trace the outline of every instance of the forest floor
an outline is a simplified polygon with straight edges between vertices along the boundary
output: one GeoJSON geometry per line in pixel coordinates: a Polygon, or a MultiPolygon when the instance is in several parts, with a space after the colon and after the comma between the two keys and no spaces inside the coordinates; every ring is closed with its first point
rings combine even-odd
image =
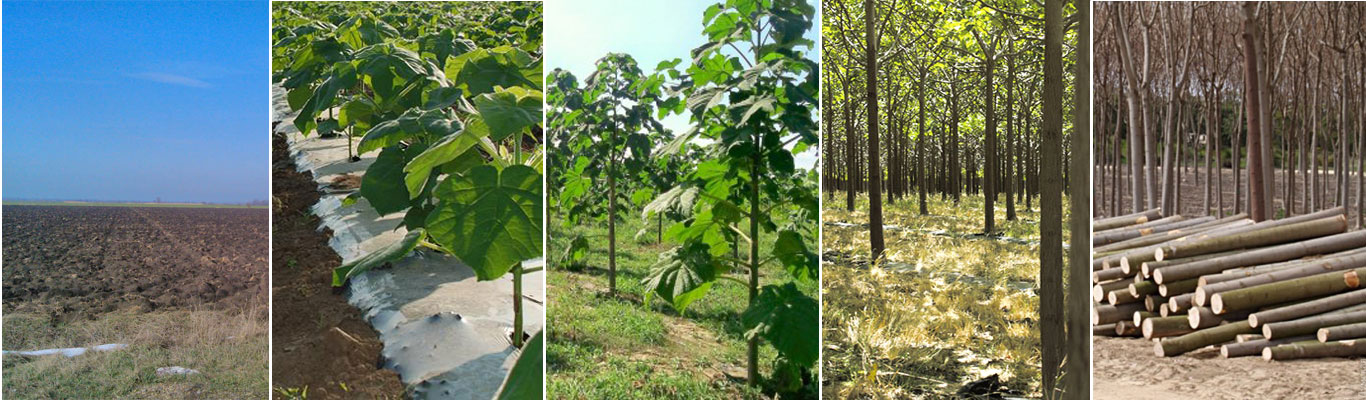
{"type": "MultiPolygon", "coordinates": [[[[548,259],[552,270],[547,279],[547,324],[548,328],[546,364],[548,398],[588,399],[727,398],[759,398],[765,395],[745,385],[746,342],[740,316],[747,307],[748,291],[744,286],[724,280],[717,282],[703,299],[693,302],[682,315],[657,298],[646,304],[646,289],[641,283],[660,254],[672,247],[673,243],[658,244],[654,221],[638,235],[644,225],[637,212],[622,212],[617,223],[617,297],[609,297],[607,228],[605,222],[586,222],[567,227],[551,213],[548,259]],[[576,265],[565,265],[559,260],[574,235],[582,235],[590,242],[587,258],[576,265]]],[[[790,279],[782,267],[771,264],[760,271],[761,285],[790,279]]],[[[762,345],[759,352],[761,375],[768,376],[777,353],[769,345],[762,345]]],[[[816,387],[813,378],[798,398],[816,398],[816,387]]],[[[797,284],[806,294],[816,297],[815,282],[797,284]]],[[[773,238],[761,238],[761,257],[768,255],[773,238]]]]}
{"type": "Polygon", "coordinates": [[[998,237],[981,236],[984,212],[982,196],[964,196],[960,204],[931,195],[928,216],[920,216],[915,196],[884,206],[884,223],[897,229],[886,229],[887,260],[878,266],[868,266],[868,241],[867,220],[867,197],[859,197],[854,212],[845,211],[843,197],[825,198],[823,214],[823,281],[824,395],[834,398],[947,398],[966,383],[997,374],[1008,389],[1021,395],[1038,396],[1040,383],[1040,342],[1038,328],[1038,208],[1030,210],[1017,203],[1018,220],[1006,222],[1004,202],[996,203],[998,237]]]}
{"type": "MultiPolygon", "coordinates": [[[[1211,190],[1211,210],[1205,210],[1205,190],[1206,176],[1204,168],[1191,168],[1182,173],[1180,193],[1179,214],[1190,216],[1217,215],[1212,209],[1218,204],[1218,180],[1211,190]]],[[[1113,183],[1112,176],[1107,176],[1103,183],[1099,175],[1094,176],[1095,187],[1094,204],[1099,217],[1104,217],[1125,214],[1133,212],[1129,206],[1132,196],[1127,166],[1120,177],[1119,205],[1120,211],[1116,212],[1111,205],[1113,183]]],[[[1222,173],[1224,215],[1235,214],[1235,198],[1234,171],[1230,168],[1225,168],[1218,172],[1222,173]]],[[[1275,201],[1273,217],[1280,218],[1285,217],[1285,185],[1287,176],[1283,170],[1277,169],[1275,174],[1274,195],[1275,201]]],[[[1349,175],[1349,195],[1348,220],[1355,227],[1361,212],[1356,208],[1358,193],[1357,186],[1361,178],[1360,175],[1349,175]]],[[[1297,207],[1295,214],[1304,214],[1304,199],[1305,181],[1302,173],[1297,173],[1295,179],[1296,193],[1293,204],[1297,207]]],[[[1324,207],[1315,208],[1315,210],[1330,208],[1336,191],[1336,179],[1331,171],[1325,171],[1328,183],[1323,190],[1327,193],[1324,207]]],[[[1245,205],[1240,209],[1246,213],[1246,187],[1241,194],[1245,205]]],[[[1240,183],[1246,186],[1246,170],[1243,169],[1240,183]]]]}

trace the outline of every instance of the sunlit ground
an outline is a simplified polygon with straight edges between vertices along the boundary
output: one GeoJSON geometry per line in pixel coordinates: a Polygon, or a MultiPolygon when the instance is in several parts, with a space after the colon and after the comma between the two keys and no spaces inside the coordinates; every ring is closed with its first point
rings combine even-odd
{"type": "MultiPolygon", "coordinates": [[[[1018,220],[1006,222],[1004,202],[996,203],[996,230],[1001,234],[1030,244],[973,235],[983,230],[983,197],[964,196],[960,205],[931,196],[928,216],[920,216],[915,196],[884,207],[884,223],[904,228],[885,232],[888,260],[876,266],[868,266],[869,241],[867,227],[840,227],[829,225],[836,222],[867,224],[867,197],[860,197],[853,212],[846,211],[842,192],[833,198],[825,197],[823,217],[823,319],[825,396],[844,398],[937,398],[953,394],[964,384],[997,373],[1008,388],[1032,397],[1040,394],[1037,276],[1039,272],[1037,198],[1032,211],[1017,203],[1018,220]]],[[[1064,244],[1067,223],[1064,215],[1064,244]]]]}

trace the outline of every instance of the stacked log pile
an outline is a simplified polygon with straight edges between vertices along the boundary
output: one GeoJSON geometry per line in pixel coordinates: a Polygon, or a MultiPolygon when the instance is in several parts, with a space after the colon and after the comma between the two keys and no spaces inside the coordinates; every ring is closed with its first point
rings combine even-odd
{"type": "Polygon", "coordinates": [[[1157,356],[1169,357],[1216,345],[1224,358],[1261,355],[1267,361],[1325,357],[1366,356],[1366,292],[1361,283],[1366,277],[1366,230],[1350,231],[1342,207],[1314,213],[1255,223],[1242,214],[1216,219],[1212,217],[1190,218],[1179,216],[1162,218],[1160,209],[1096,220],[1093,225],[1093,335],[1139,337],[1152,341],[1157,356]]]}

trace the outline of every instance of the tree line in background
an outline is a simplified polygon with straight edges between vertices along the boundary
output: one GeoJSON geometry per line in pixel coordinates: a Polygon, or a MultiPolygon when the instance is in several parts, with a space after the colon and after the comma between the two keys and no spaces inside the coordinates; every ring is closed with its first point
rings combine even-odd
{"type": "Polygon", "coordinates": [[[1098,3],[1095,104],[1096,200],[1095,216],[1109,216],[1157,208],[1165,215],[1246,213],[1258,221],[1340,206],[1355,208],[1357,225],[1362,225],[1366,186],[1360,175],[1366,168],[1366,104],[1361,103],[1366,91],[1366,33],[1359,24],[1366,19],[1366,4],[1343,2],[1301,3],[1297,2],[1098,3]]]}

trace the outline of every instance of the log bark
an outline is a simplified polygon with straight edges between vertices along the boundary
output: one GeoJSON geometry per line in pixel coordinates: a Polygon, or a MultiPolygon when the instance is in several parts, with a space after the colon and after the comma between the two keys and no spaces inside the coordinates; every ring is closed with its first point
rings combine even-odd
{"type": "Polygon", "coordinates": [[[1216,315],[1207,307],[1191,307],[1187,312],[1187,319],[1192,330],[1199,330],[1220,325],[1226,322],[1230,322],[1245,319],[1246,314],[1240,315],[1232,314],[1224,316],[1216,315]]]}
{"type": "Polygon", "coordinates": [[[1093,248],[1093,255],[1102,256],[1142,247],[1151,246],[1175,239],[1199,234],[1252,225],[1252,221],[1247,218],[1235,221],[1216,224],[1212,223],[1160,233],[1131,239],[1093,248]]]}
{"type": "Polygon", "coordinates": [[[1180,281],[1173,282],[1158,285],[1159,293],[1163,296],[1169,297],[1194,292],[1198,286],[1198,279],[1187,279],[1180,281]]]}
{"type": "Polygon", "coordinates": [[[1196,289],[1196,305],[1207,305],[1214,294],[1240,289],[1253,287],[1332,272],[1345,271],[1358,268],[1366,267],[1366,253],[1344,257],[1319,260],[1299,266],[1277,271],[1273,271],[1240,279],[1204,285],[1196,289]]]}
{"type": "MultiPolygon", "coordinates": [[[[1170,281],[1196,279],[1203,275],[1218,273],[1228,269],[1252,265],[1271,263],[1301,258],[1310,255],[1322,254],[1354,249],[1366,246],[1366,230],[1362,230],[1269,247],[1245,252],[1234,255],[1155,269],[1150,274],[1156,283],[1160,284],[1170,281]]],[[[1340,216],[1332,219],[1341,224],[1341,229],[1346,230],[1346,218],[1340,216]]]]}
{"type": "Polygon", "coordinates": [[[1360,282],[1353,279],[1360,274],[1366,274],[1366,268],[1358,268],[1347,273],[1331,272],[1263,285],[1213,294],[1210,300],[1211,307],[1218,315],[1233,310],[1246,310],[1264,306],[1336,294],[1357,288],[1360,282]]]}
{"type": "Polygon", "coordinates": [[[1133,277],[1134,274],[1129,273],[1121,268],[1111,268],[1109,269],[1103,269],[1099,271],[1094,271],[1092,275],[1092,281],[1093,283],[1133,277]]]}
{"type": "Polygon", "coordinates": [[[1220,350],[1222,358],[1230,358],[1261,355],[1265,348],[1286,344],[1297,343],[1312,343],[1314,338],[1310,336],[1302,336],[1292,338],[1269,340],[1264,338],[1223,345],[1220,350]]]}
{"type": "Polygon", "coordinates": [[[1092,297],[1095,302],[1100,303],[1107,301],[1107,293],[1117,290],[1127,290],[1127,287],[1132,283],[1127,280],[1116,280],[1118,281],[1105,282],[1092,286],[1092,297]]]}
{"type": "Polygon", "coordinates": [[[1208,346],[1233,341],[1238,334],[1254,333],[1255,329],[1251,328],[1246,321],[1241,321],[1193,332],[1177,337],[1165,338],[1155,341],[1154,347],[1156,355],[1160,357],[1170,357],[1208,346]]]}
{"type": "Polygon", "coordinates": [[[1136,302],[1137,303],[1131,303],[1119,305],[1098,305],[1092,308],[1092,325],[1101,325],[1130,319],[1133,312],[1142,310],[1144,305],[1136,302]]]}
{"type": "Polygon", "coordinates": [[[1255,328],[1274,322],[1287,321],[1308,316],[1362,311],[1366,311],[1366,303],[1357,304],[1339,308],[1325,307],[1320,303],[1314,303],[1326,298],[1280,307],[1270,308],[1247,315],[1249,324],[1255,328]]]}
{"type": "Polygon", "coordinates": [[[1142,297],[1133,295],[1129,290],[1117,290],[1107,293],[1107,299],[1110,305],[1120,305],[1132,303],[1137,303],[1141,304],[1142,297]]]}
{"type": "Polygon", "coordinates": [[[1142,321],[1151,318],[1156,318],[1161,316],[1157,313],[1146,311],[1135,311],[1134,314],[1133,323],[1138,326],[1142,326],[1142,321]]]}
{"type": "Polygon", "coordinates": [[[1093,232],[1099,232],[1143,223],[1160,218],[1162,214],[1160,209],[1151,209],[1140,212],[1114,217],[1099,219],[1093,222],[1093,232]]]}
{"type": "Polygon", "coordinates": [[[1136,297],[1140,297],[1155,293],[1159,293],[1158,285],[1150,281],[1144,280],[1142,281],[1134,282],[1129,285],[1128,289],[1131,294],[1136,297]]]}
{"type": "Polygon", "coordinates": [[[1360,356],[1366,355],[1366,341],[1352,340],[1345,340],[1336,342],[1320,343],[1288,344],[1263,349],[1262,355],[1265,360],[1272,361],[1277,361],[1312,358],[1360,356]]]}
{"type": "Polygon", "coordinates": [[[1144,338],[1151,339],[1183,335],[1193,331],[1186,315],[1154,318],[1149,318],[1142,321],[1142,329],[1144,338]]]}
{"type": "Polygon", "coordinates": [[[1114,324],[1114,333],[1116,336],[1127,337],[1141,337],[1142,333],[1140,327],[1131,323],[1130,321],[1119,321],[1114,324]]]}
{"type": "Polygon", "coordinates": [[[1116,331],[1116,324],[1112,323],[1110,324],[1098,325],[1094,325],[1092,332],[1093,336],[1105,336],[1110,337],[1119,336],[1116,331]]]}
{"type": "Polygon", "coordinates": [[[1159,312],[1162,305],[1167,304],[1168,298],[1157,295],[1150,295],[1145,297],[1144,303],[1145,305],[1145,309],[1150,312],[1159,312]]]}
{"type": "Polygon", "coordinates": [[[1163,267],[1179,265],[1221,257],[1239,254],[1243,250],[1233,250],[1224,252],[1214,253],[1191,257],[1162,261],[1150,261],[1135,265],[1124,265],[1119,268],[1127,273],[1131,272],[1135,275],[1142,274],[1146,279],[1151,274],[1144,274],[1143,271],[1152,271],[1163,267]]]}
{"type": "Polygon", "coordinates": [[[1193,293],[1187,293],[1168,298],[1168,307],[1171,312],[1180,313],[1185,312],[1193,306],[1193,293]]]}
{"type": "Polygon", "coordinates": [[[1317,339],[1321,342],[1340,341],[1338,340],[1366,338],[1366,323],[1354,323],[1343,325],[1320,328],[1316,334],[1317,339]]]}
{"type": "Polygon", "coordinates": [[[1366,322],[1366,311],[1354,311],[1350,312],[1331,313],[1288,321],[1267,323],[1261,327],[1262,335],[1269,339],[1315,334],[1321,328],[1366,322]]]}
{"type": "Polygon", "coordinates": [[[1146,224],[1138,225],[1133,228],[1126,228],[1093,235],[1093,246],[1102,246],[1142,237],[1170,232],[1206,223],[1212,221],[1214,217],[1204,217],[1193,219],[1185,219],[1181,216],[1172,216],[1146,224]]]}
{"type": "Polygon", "coordinates": [[[1220,236],[1193,242],[1177,243],[1157,247],[1152,258],[1159,262],[1165,259],[1187,257],[1230,250],[1252,248],[1304,240],[1344,232],[1347,227],[1345,216],[1338,216],[1280,226],[1276,226],[1220,236]]]}

